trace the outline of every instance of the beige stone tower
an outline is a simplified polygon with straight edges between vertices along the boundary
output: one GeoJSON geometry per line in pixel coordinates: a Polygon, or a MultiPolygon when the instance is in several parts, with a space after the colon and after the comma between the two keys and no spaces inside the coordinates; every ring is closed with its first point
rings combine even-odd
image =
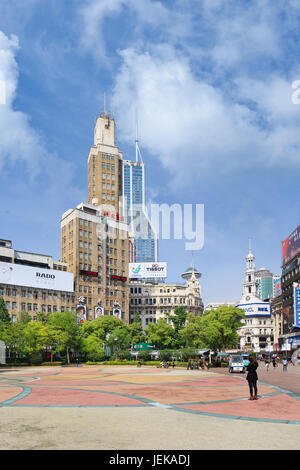
{"type": "Polygon", "coordinates": [[[102,112],[96,121],[94,131],[94,144],[90,149],[88,160],[88,203],[98,206],[105,205],[112,206],[117,214],[121,215],[119,207],[121,206],[123,162],[123,155],[116,145],[116,138],[115,133],[116,129],[115,120],[110,118],[109,113],[102,112]]]}
{"type": "Polygon", "coordinates": [[[129,257],[128,226],[119,207],[122,208],[122,169],[123,156],[115,144],[115,120],[111,119],[108,113],[102,112],[96,121],[94,131],[94,144],[90,149],[88,160],[88,203],[81,203],[74,209],[70,209],[63,214],[61,222],[61,259],[67,263],[69,269],[74,275],[76,299],[84,297],[87,309],[87,319],[93,319],[95,315],[95,308],[100,304],[104,309],[106,315],[112,315],[114,308],[119,308],[122,313],[122,319],[128,323],[129,319],[128,265],[129,257]]]}

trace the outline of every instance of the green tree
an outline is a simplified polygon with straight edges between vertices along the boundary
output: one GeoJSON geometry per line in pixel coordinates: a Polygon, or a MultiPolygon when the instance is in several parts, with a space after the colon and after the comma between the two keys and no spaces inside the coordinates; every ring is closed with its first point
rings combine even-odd
{"type": "Polygon", "coordinates": [[[56,350],[60,352],[65,350],[67,358],[68,365],[70,362],[70,350],[79,348],[80,341],[79,338],[79,330],[77,325],[76,314],[69,311],[59,312],[54,313],[49,317],[48,324],[56,328],[58,333],[57,337],[56,350]]]}
{"type": "Polygon", "coordinates": [[[100,361],[104,360],[105,354],[104,355],[103,343],[104,345],[103,340],[100,339],[96,334],[92,333],[88,336],[82,339],[82,343],[81,350],[86,353],[88,359],[92,361],[100,361]]]}
{"type": "Polygon", "coordinates": [[[28,312],[24,311],[21,311],[18,317],[17,321],[21,324],[25,325],[33,320],[31,316],[28,312]]]}
{"type": "Polygon", "coordinates": [[[148,338],[150,343],[154,343],[157,349],[166,349],[171,345],[174,333],[173,327],[167,323],[164,319],[159,319],[156,324],[150,323],[146,331],[146,335],[148,338]]]}
{"type": "Polygon", "coordinates": [[[165,313],[167,317],[171,320],[174,328],[173,336],[172,345],[174,348],[178,348],[182,343],[182,338],[180,334],[180,331],[184,328],[188,314],[185,309],[185,308],[181,306],[182,307],[176,307],[173,315],[167,312],[165,313]]]}
{"type": "Polygon", "coordinates": [[[0,298],[0,322],[10,323],[11,321],[11,319],[7,308],[4,300],[1,296],[0,298]]]}
{"type": "Polygon", "coordinates": [[[203,335],[201,335],[201,316],[196,316],[190,313],[187,318],[186,326],[179,332],[182,342],[187,348],[201,348],[207,346],[204,342],[203,335]]]}
{"type": "Polygon", "coordinates": [[[111,347],[112,347],[114,351],[119,350],[124,350],[128,348],[129,348],[131,339],[130,336],[128,329],[119,326],[113,330],[112,331],[109,336],[107,340],[107,344],[111,347]]]}
{"type": "Polygon", "coordinates": [[[25,355],[25,348],[24,337],[23,333],[24,325],[17,322],[12,322],[10,323],[6,322],[2,322],[0,325],[0,340],[4,341],[5,345],[8,347],[11,358],[17,358],[21,357],[25,355]]]}
{"type": "Polygon", "coordinates": [[[200,337],[205,346],[215,351],[219,350],[223,350],[226,348],[236,347],[238,340],[237,330],[244,324],[240,321],[245,317],[244,310],[234,307],[227,307],[223,306],[216,309],[207,311],[199,318],[200,326],[200,337]]]}
{"type": "Polygon", "coordinates": [[[60,337],[61,331],[56,329],[56,327],[47,323],[45,324],[42,322],[44,328],[41,331],[42,340],[43,346],[47,351],[48,347],[50,349],[51,357],[51,362],[53,362],[53,356],[57,351],[57,347],[59,346],[60,342],[60,337]]]}
{"type": "Polygon", "coordinates": [[[128,329],[130,334],[130,338],[131,344],[135,344],[144,342],[146,341],[146,337],[143,331],[140,318],[138,314],[136,314],[132,323],[128,325],[128,329]]]}
{"type": "Polygon", "coordinates": [[[23,329],[24,349],[27,354],[32,355],[41,351],[44,346],[44,338],[42,332],[45,326],[41,323],[33,321],[26,323],[23,329]]]}

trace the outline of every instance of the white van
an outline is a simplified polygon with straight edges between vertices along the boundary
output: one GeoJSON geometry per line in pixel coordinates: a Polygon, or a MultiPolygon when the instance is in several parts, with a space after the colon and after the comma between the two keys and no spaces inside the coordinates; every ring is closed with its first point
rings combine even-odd
{"type": "Polygon", "coordinates": [[[230,356],[229,361],[229,369],[228,369],[230,373],[237,372],[239,372],[244,373],[246,369],[246,366],[245,366],[243,357],[239,355],[232,355],[234,356],[230,356]]]}

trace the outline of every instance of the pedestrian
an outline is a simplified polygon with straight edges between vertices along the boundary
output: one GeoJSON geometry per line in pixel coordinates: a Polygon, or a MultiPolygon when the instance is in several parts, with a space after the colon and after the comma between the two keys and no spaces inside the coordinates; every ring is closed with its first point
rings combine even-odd
{"type": "Polygon", "coordinates": [[[80,366],[79,361],[78,357],[77,359],[76,357],[76,366],[79,367],[80,366]]]}
{"type": "Polygon", "coordinates": [[[191,369],[191,360],[188,361],[187,370],[191,369]]]}
{"type": "Polygon", "coordinates": [[[287,358],[283,359],[283,371],[287,371],[287,359],[285,359],[287,358]]]}
{"type": "Polygon", "coordinates": [[[174,369],[175,367],[175,361],[173,359],[172,366],[174,369]]]}
{"type": "Polygon", "coordinates": [[[256,360],[253,356],[250,356],[249,361],[250,361],[247,367],[247,375],[246,379],[248,382],[250,394],[250,396],[249,400],[258,400],[257,393],[257,382],[258,378],[256,370],[258,366],[258,364],[256,360]],[[253,394],[254,391],[254,396],[253,394]]]}
{"type": "Polygon", "coordinates": [[[277,367],[276,366],[276,360],[274,357],[272,361],[273,365],[273,368],[277,367]]]}
{"type": "Polygon", "coordinates": [[[268,359],[266,359],[265,363],[266,367],[266,370],[269,371],[269,367],[270,363],[268,359]]]}

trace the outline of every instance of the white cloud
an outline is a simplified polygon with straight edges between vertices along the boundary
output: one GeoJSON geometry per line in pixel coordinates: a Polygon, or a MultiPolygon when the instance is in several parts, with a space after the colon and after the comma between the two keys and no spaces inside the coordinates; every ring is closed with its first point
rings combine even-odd
{"type": "MultiPolygon", "coordinates": [[[[142,54],[130,49],[122,51],[123,65],[116,79],[112,102],[114,109],[118,110],[117,119],[121,139],[134,142],[133,134],[134,110],[137,105],[140,124],[140,138],[142,145],[159,158],[163,163],[179,181],[186,183],[187,179],[206,169],[218,164],[220,168],[231,170],[237,166],[243,167],[244,163],[243,155],[250,147],[260,148],[263,132],[251,122],[254,120],[253,112],[246,107],[227,100],[221,90],[195,77],[186,58],[180,56],[169,47],[161,47],[149,53],[142,54]]],[[[256,158],[262,157],[260,153],[255,152],[256,158]]]]}
{"type": "Polygon", "coordinates": [[[0,104],[0,168],[3,169],[11,165],[22,164],[26,174],[26,178],[32,182],[35,181],[44,182],[43,191],[52,191],[59,188],[62,183],[67,187],[71,180],[73,173],[71,164],[61,159],[54,153],[48,151],[42,134],[32,127],[30,121],[30,116],[21,111],[15,110],[14,103],[16,97],[18,84],[19,72],[16,56],[19,46],[18,38],[13,35],[9,38],[0,30],[0,80],[5,83],[6,96],[5,104],[0,104]],[[60,171],[56,171],[59,167],[60,171]]]}
{"type": "MultiPolygon", "coordinates": [[[[95,59],[108,67],[112,67],[112,55],[108,56],[107,47],[107,42],[103,31],[106,22],[114,18],[122,19],[126,15],[126,20],[131,14],[136,19],[132,23],[128,41],[133,40],[143,45],[147,41],[143,34],[146,28],[156,32],[155,36],[172,42],[176,42],[191,35],[191,14],[188,9],[181,5],[181,2],[177,3],[174,9],[168,9],[162,2],[149,0],[86,0],[77,12],[81,24],[79,40],[80,46],[83,50],[92,54],[95,59]]],[[[120,32],[115,27],[114,33],[117,37],[120,32]]],[[[122,28],[124,23],[120,23],[120,28],[122,28]]]]}

